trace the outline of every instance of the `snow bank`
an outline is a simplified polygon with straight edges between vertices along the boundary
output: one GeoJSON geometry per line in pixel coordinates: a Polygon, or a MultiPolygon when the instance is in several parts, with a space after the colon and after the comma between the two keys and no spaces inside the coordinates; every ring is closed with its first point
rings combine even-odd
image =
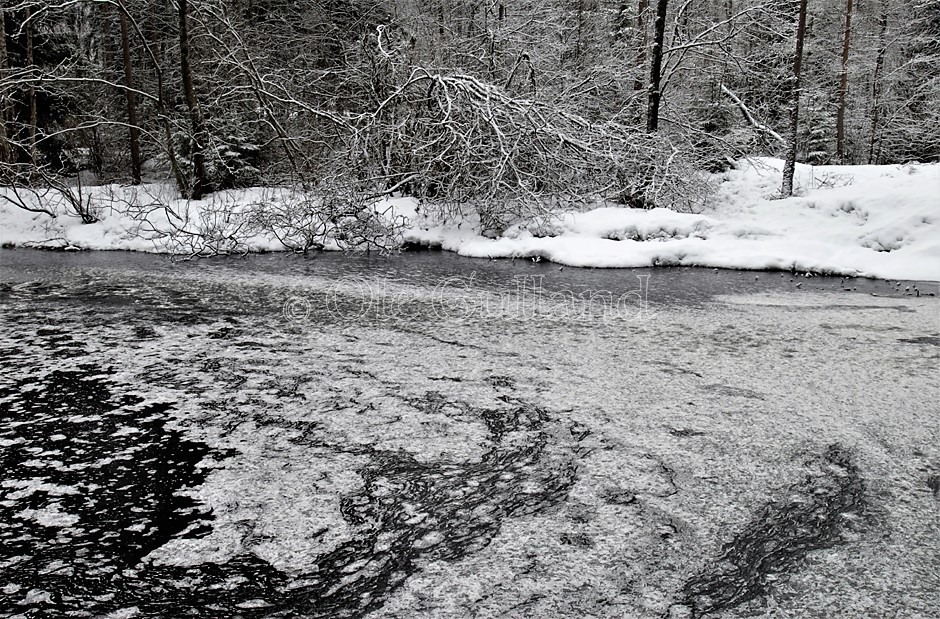
{"type": "MultiPolygon", "coordinates": [[[[4,199],[0,201],[0,241],[3,245],[102,250],[124,250],[150,252],[172,252],[180,243],[170,243],[170,236],[175,229],[196,233],[214,228],[224,234],[225,222],[215,221],[214,214],[227,207],[233,214],[229,227],[237,225],[240,213],[250,206],[268,200],[277,190],[252,189],[217,193],[205,200],[195,201],[182,199],[173,187],[160,182],[132,187],[113,185],[86,187],[72,191],[99,221],[89,224],[82,224],[73,204],[63,198],[60,192],[50,191],[40,195],[22,190],[15,192],[9,188],[0,188],[4,199]],[[28,211],[13,205],[11,201],[21,202],[32,208],[45,210],[57,214],[54,218],[45,213],[28,211]]],[[[285,249],[272,236],[254,235],[247,239],[252,249],[258,251],[285,249]]]]}
{"type": "Polygon", "coordinates": [[[796,196],[784,200],[774,199],[780,187],[782,162],[774,159],[758,159],[739,163],[736,169],[715,177],[719,189],[704,214],[683,214],[661,209],[647,211],[619,208],[601,208],[583,213],[569,213],[553,221],[511,229],[499,239],[487,239],[464,227],[444,228],[420,221],[405,237],[411,242],[440,247],[469,257],[537,257],[562,264],[583,267],[641,267],[655,265],[675,265],[749,269],[780,269],[895,279],[940,280],[940,165],[882,166],[798,166],[795,180],[796,196]]]}
{"type": "MultiPolygon", "coordinates": [[[[398,199],[357,206],[339,196],[319,197],[286,188],[255,188],[217,192],[201,200],[183,199],[174,186],[166,183],[151,183],[138,186],[113,185],[72,188],[70,201],[62,191],[33,191],[0,187],[0,245],[72,249],[117,250],[185,254],[204,254],[312,249],[338,250],[343,248],[338,238],[346,231],[354,230],[355,214],[368,214],[400,227],[415,214],[414,201],[398,199]],[[82,224],[76,203],[96,218],[94,223],[82,224]]],[[[378,239],[381,235],[377,232],[372,237],[378,239]]]]}
{"type": "MultiPolygon", "coordinates": [[[[605,207],[514,227],[497,239],[484,238],[470,221],[444,227],[418,213],[416,201],[406,198],[389,199],[373,207],[385,217],[406,218],[411,222],[405,241],[454,251],[463,256],[493,258],[536,257],[567,265],[583,267],[641,267],[655,265],[676,265],[750,269],[779,269],[886,278],[940,281],[940,165],[872,166],[797,166],[795,184],[797,196],[782,200],[774,199],[780,188],[782,161],[774,159],[756,159],[740,162],[735,169],[714,177],[718,190],[702,214],[683,214],[664,209],[642,210],[605,207]]],[[[161,184],[130,188],[113,186],[89,188],[100,222],[84,225],[69,213],[68,204],[43,203],[62,215],[55,218],[0,203],[0,243],[8,245],[171,252],[189,251],[183,236],[167,234],[175,228],[208,233],[221,238],[238,235],[239,250],[268,251],[285,250],[284,236],[262,226],[244,225],[259,208],[278,208],[299,198],[287,190],[263,189],[224,192],[202,201],[181,200],[173,189],[161,184]],[[142,225],[140,212],[146,211],[146,220],[142,225]]],[[[325,249],[339,248],[328,241],[325,249]]]]}

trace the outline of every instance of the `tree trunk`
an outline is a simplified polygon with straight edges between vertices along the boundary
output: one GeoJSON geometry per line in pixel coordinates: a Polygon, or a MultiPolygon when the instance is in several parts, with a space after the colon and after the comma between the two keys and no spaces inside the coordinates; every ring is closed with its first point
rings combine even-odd
{"type": "MultiPolygon", "coordinates": [[[[9,115],[9,104],[7,95],[4,93],[0,95],[0,164],[6,164],[11,162],[11,152],[7,127],[7,123],[9,115]]],[[[6,44],[5,23],[5,12],[0,9],[0,81],[5,80],[9,69],[9,63],[6,44]]]]}
{"type": "Polygon", "coordinates": [[[853,6],[853,0],[846,0],[846,10],[841,61],[840,81],[836,122],[836,154],[840,163],[845,164],[845,131],[844,124],[848,83],[848,66],[851,32],[851,22],[853,6]]]}
{"type": "Polygon", "coordinates": [[[658,0],[656,18],[654,25],[654,40],[652,52],[647,117],[647,131],[651,133],[658,129],[659,114],[661,99],[661,75],[666,16],[668,0],[658,0]]]}
{"type": "MultiPolygon", "coordinates": [[[[37,152],[36,148],[37,140],[37,129],[38,119],[36,91],[35,86],[31,83],[28,92],[28,101],[30,121],[29,122],[29,153],[30,162],[35,170],[37,163],[37,152]]],[[[31,18],[31,9],[26,7],[25,12],[26,46],[26,62],[30,70],[34,70],[33,29],[31,18]]]]}
{"type": "Polygon", "coordinates": [[[190,48],[188,26],[188,0],[178,0],[180,48],[180,65],[184,94],[189,112],[192,129],[192,152],[193,178],[188,192],[191,199],[201,199],[209,190],[209,185],[205,165],[204,149],[207,145],[207,133],[203,116],[195,92],[190,62],[190,48]]]}
{"type": "Polygon", "coordinates": [[[799,102],[801,91],[801,84],[800,80],[805,33],[807,6],[807,0],[799,0],[799,11],[796,35],[796,46],[793,59],[791,80],[791,85],[788,144],[786,158],[783,170],[782,197],[790,197],[793,192],[793,181],[796,159],[799,118],[799,102]]]}
{"type": "Polygon", "coordinates": [[[886,40],[888,20],[888,0],[882,0],[882,10],[879,23],[879,44],[872,81],[872,111],[868,159],[869,164],[876,163],[875,151],[880,117],[882,87],[882,78],[886,52],[886,40]]]}
{"type": "Polygon", "coordinates": [[[113,67],[111,48],[111,7],[105,4],[99,6],[101,25],[100,50],[101,58],[101,67],[106,71],[110,72],[113,67]]]}
{"type": "Polygon", "coordinates": [[[134,86],[133,70],[131,58],[127,20],[125,13],[124,0],[118,0],[120,30],[121,34],[122,54],[125,75],[127,111],[130,136],[130,150],[132,166],[132,176],[133,184],[141,184],[141,162],[139,140],[139,129],[137,125],[137,111],[135,97],[133,90],[134,86]]]}

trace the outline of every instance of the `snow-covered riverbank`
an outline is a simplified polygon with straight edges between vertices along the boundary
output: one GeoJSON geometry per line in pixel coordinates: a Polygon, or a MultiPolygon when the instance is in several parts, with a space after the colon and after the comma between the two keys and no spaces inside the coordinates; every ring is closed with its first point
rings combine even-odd
{"type": "MultiPolygon", "coordinates": [[[[749,269],[780,269],[887,278],[940,281],[940,165],[870,166],[798,166],[796,180],[797,196],[783,200],[774,199],[780,184],[781,160],[753,159],[714,179],[719,187],[710,204],[699,214],[682,214],[663,209],[645,210],[605,207],[582,213],[570,213],[549,221],[511,228],[498,240],[481,236],[471,222],[446,227],[414,215],[416,203],[405,197],[377,205],[381,213],[411,218],[405,239],[416,244],[442,248],[468,257],[495,258],[530,257],[578,267],[631,267],[675,265],[749,269]]],[[[257,189],[217,194],[211,201],[191,202],[175,199],[166,187],[152,185],[132,190],[113,186],[85,189],[93,203],[100,202],[97,224],[82,224],[77,217],[62,215],[56,218],[0,204],[0,244],[145,251],[186,251],[187,245],[165,235],[172,217],[156,204],[163,202],[188,217],[187,228],[221,234],[240,234],[239,247],[254,251],[284,250],[284,245],[272,232],[245,233],[241,220],[248,206],[290,199],[290,193],[257,189]],[[127,212],[143,204],[151,204],[146,226],[127,212]],[[233,211],[235,218],[220,220],[220,212],[233,211]],[[115,203],[131,207],[115,209],[115,203]]]]}
{"type": "Polygon", "coordinates": [[[415,227],[408,236],[411,241],[436,246],[471,257],[538,257],[562,264],[583,267],[638,267],[656,265],[675,265],[749,269],[784,269],[897,279],[940,280],[940,165],[892,166],[797,166],[798,196],[783,200],[774,199],[779,190],[782,161],[764,159],[742,164],[722,176],[713,205],[699,214],[683,214],[661,209],[647,211],[618,208],[601,208],[585,213],[572,213],[551,224],[511,229],[500,239],[487,239],[463,228],[415,227]]]}

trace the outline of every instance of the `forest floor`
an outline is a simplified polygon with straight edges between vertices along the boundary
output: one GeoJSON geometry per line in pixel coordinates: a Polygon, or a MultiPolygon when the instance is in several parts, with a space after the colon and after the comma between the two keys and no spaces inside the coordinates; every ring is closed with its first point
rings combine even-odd
{"type": "MultiPolygon", "coordinates": [[[[543,259],[564,265],[603,268],[672,265],[764,270],[769,269],[895,279],[940,281],[940,164],[870,166],[797,166],[794,197],[778,200],[782,160],[753,159],[739,162],[733,170],[712,176],[716,191],[698,213],[680,213],[666,209],[640,210],[604,205],[585,212],[570,212],[512,227],[495,239],[484,237],[472,220],[444,225],[426,216],[412,198],[392,198],[373,206],[382,216],[393,217],[405,226],[404,239],[411,244],[436,247],[470,257],[543,259]]],[[[86,187],[82,196],[99,221],[84,225],[64,202],[33,197],[33,202],[62,214],[56,217],[23,210],[8,203],[0,204],[0,245],[188,253],[205,246],[204,238],[222,239],[234,251],[278,251],[286,248],[275,233],[246,225],[252,209],[264,204],[288,213],[297,196],[288,190],[260,188],[219,193],[204,201],[182,201],[168,185],[152,184],[134,188],[116,186],[86,187]],[[167,215],[166,205],[182,218],[167,215]],[[170,234],[175,226],[188,234],[170,234]]],[[[326,241],[326,249],[338,249],[334,242],[326,241]]]]}

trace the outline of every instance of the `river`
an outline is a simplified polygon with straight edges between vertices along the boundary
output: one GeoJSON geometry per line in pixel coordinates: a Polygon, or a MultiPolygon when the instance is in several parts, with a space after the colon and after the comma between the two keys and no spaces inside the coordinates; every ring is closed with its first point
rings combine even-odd
{"type": "Polygon", "coordinates": [[[932,616],[940,587],[940,341],[936,284],[697,269],[585,270],[539,262],[471,260],[440,252],[298,256],[275,254],[182,262],[144,253],[0,251],[0,615],[12,617],[454,617],[932,616]]]}

